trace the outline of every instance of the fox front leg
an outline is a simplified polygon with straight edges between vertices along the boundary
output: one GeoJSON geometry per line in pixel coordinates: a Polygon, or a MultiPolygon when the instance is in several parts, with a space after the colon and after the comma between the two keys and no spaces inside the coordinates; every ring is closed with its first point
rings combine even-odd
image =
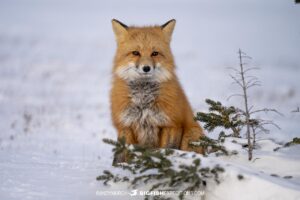
{"type": "Polygon", "coordinates": [[[163,127],[160,133],[160,148],[166,148],[179,149],[181,144],[182,132],[182,128],[170,127],[163,127]]]}
{"type": "Polygon", "coordinates": [[[197,153],[204,154],[205,150],[201,147],[195,147],[190,145],[191,141],[192,142],[200,141],[198,140],[204,135],[202,129],[199,127],[191,127],[193,128],[188,128],[185,130],[184,130],[180,147],[181,150],[188,151],[193,151],[197,153]]]}
{"type": "MultiPolygon", "coordinates": [[[[132,131],[130,128],[121,128],[123,129],[118,129],[118,140],[122,139],[120,138],[125,138],[126,145],[127,144],[134,144],[136,143],[133,132],[132,131]]],[[[126,162],[127,162],[128,159],[127,158],[126,151],[125,153],[124,151],[120,153],[115,155],[113,160],[113,164],[114,166],[119,163],[126,162]]]]}

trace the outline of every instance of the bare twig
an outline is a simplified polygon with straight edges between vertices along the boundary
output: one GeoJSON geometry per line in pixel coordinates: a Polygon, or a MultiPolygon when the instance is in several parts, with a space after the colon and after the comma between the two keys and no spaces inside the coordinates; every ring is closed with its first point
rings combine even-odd
{"type": "Polygon", "coordinates": [[[226,99],[229,100],[233,97],[238,97],[236,96],[241,97],[244,95],[240,94],[233,94],[231,95],[226,99]]]}
{"type": "Polygon", "coordinates": [[[243,96],[245,109],[246,125],[246,132],[248,143],[248,159],[250,160],[252,159],[252,155],[253,147],[251,141],[250,126],[249,122],[250,118],[250,115],[248,105],[248,101],[247,88],[246,81],[244,75],[244,68],[242,58],[242,54],[246,55],[240,49],[239,48],[239,52],[240,70],[242,82],[240,85],[243,91],[243,96]]]}
{"type": "Polygon", "coordinates": [[[251,67],[249,68],[244,70],[244,73],[246,73],[253,70],[259,70],[261,68],[257,67],[251,67]]]}
{"type": "Polygon", "coordinates": [[[242,80],[239,80],[235,77],[231,75],[230,74],[231,77],[235,82],[237,84],[241,87],[243,87],[241,81],[242,80]]]}
{"type": "MultiPolygon", "coordinates": [[[[247,62],[244,61],[247,59],[253,59],[244,52],[242,52],[240,48],[238,52],[239,64],[239,69],[230,67],[229,69],[233,70],[234,74],[229,76],[233,79],[233,84],[237,84],[241,88],[242,92],[241,94],[237,93],[231,95],[226,99],[228,100],[234,97],[242,97],[244,106],[244,110],[237,108],[235,117],[239,118],[242,123],[241,123],[239,131],[244,127],[246,127],[246,132],[248,151],[248,159],[251,160],[253,155],[253,149],[255,145],[256,141],[256,137],[259,132],[269,133],[269,130],[264,126],[269,125],[274,126],[279,129],[281,128],[277,124],[270,120],[268,120],[253,118],[252,115],[262,112],[273,112],[283,116],[283,114],[279,112],[275,109],[266,108],[255,110],[253,105],[249,105],[249,101],[250,97],[248,93],[249,89],[255,86],[261,86],[261,83],[257,77],[252,75],[247,74],[251,71],[261,69],[258,67],[249,67],[247,62]]],[[[297,106],[297,110],[291,112],[300,112],[300,108],[297,106]]]]}
{"type": "Polygon", "coordinates": [[[267,112],[265,113],[270,112],[274,112],[281,116],[285,116],[284,115],[275,109],[265,108],[257,110],[256,110],[249,113],[252,114],[262,112],[267,112]]]}

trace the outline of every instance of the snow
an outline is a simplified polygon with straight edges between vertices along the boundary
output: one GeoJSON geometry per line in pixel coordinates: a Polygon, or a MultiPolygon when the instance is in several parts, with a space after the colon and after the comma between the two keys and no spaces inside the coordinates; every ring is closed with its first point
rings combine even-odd
{"type": "MultiPolygon", "coordinates": [[[[251,91],[251,103],[258,108],[273,107],[284,113],[284,117],[268,114],[267,118],[273,119],[280,125],[281,131],[271,127],[271,133],[258,135],[260,149],[255,150],[253,162],[248,163],[245,150],[230,141],[226,142],[226,146],[241,152],[236,156],[202,158],[208,162],[219,163],[226,166],[224,180],[219,186],[208,188],[206,199],[300,199],[300,149],[296,146],[273,152],[279,143],[284,143],[299,135],[299,127],[300,113],[290,112],[299,107],[300,91],[299,79],[300,71],[300,28],[299,24],[300,8],[291,1],[270,0],[262,1],[239,0],[222,1],[174,0],[143,2],[135,0],[122,1],[46,0],[41,1],[1,0],[0,5],[0,199],[10,200],[17,199],[114,199],[131,199],[131,196],[100,196],[95,194],[100,191],[126,190],[126,185],[104,186],[94,179],[105,169],[111,169],[112,158],[111,147],[102,143],[102,138],[116,138],[116,132],[111,124],[109,106],[110,74],[115,45],[110,19],[116,18],[128,24],[161,24],[172,18],[176,18],[177,22],[172,43],[173,52],[176,59],[178,76],[195,111],[207,109],[204,100],[210,98],[229,104],[239,104],[239,99],[225,100],[231,94],[236,93],[238,89],[230,84],[229,71],[226,67],[235,66],[238,62],[236,53],[239,47],[253,57],[252,64],[262,69],[254,73],[262,82],[264,86],[251,91]],[[243,174],[246,179],[240,181],[236,179],[237,174],[243,174]],[[293,175],[291,179],[282,178],[293,175]],[[270,176],[277,173],[278,177],[270,176]]],[[[210,136],[215,137],[217,131],[210,136]]]]}
{"type": "MultiPolygon", "coordinates": [[[[299,161],[299,154],[300,148],[295,146],[295,149],[289,149],[284,153],[273,153],[272,149],[268,149],[269,146],[277,146],[269,140],[268,141],[269,145],[259,142],[259,145],[264,145],[267,147],[255,151],[255,158],[250,162],[246,160],[247,156],[245,151],[239,151],[240,155],[229,158],[224,157],[226,169],[226,175],[223,182],[211,192],[212,196],[209,192],[206,198],[211,199],[258,199],[298,199],[300,194],[299,190],[300,184],[300,175],[299,170],[300,166],[299,161]],[[236,178],[238,174],[243,174],[244,179],[240,180],[238,184],[236,178]],[[292,175],[292,180],[287,178],[292,175]]],[[[219,157],[217,162],[220,162],[219,157]]]]}

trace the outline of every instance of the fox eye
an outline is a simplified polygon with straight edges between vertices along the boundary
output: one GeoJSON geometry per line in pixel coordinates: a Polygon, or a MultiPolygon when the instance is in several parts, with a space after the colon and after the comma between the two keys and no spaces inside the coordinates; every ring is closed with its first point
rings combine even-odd
{"type": "Polygon", "coordinates": [[[140,55],[139,51],[134,51],[131,53],[135,56],[140,56],[140,55]]]}
{"type": "Polygon", "coordinates": [[[152,52],[151,56],[157,56],[159,54],[157,53],[159,52],[155,51],[153,52],[152,52]]]}

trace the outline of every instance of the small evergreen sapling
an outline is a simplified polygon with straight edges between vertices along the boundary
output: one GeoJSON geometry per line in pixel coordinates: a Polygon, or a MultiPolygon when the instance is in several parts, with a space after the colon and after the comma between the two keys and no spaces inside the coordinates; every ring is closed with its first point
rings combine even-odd
{"type": "Polygon", "coordinates": [[[204,123],[204,128],[209,131],[213,131],[217,127],[221,127],[225,129],[231,129],[233,133],[232,136],[236,137],[240,137],[240,133],[243,128],[246,128],[246,133],[248,153],[248,159],[251,160],[253,156],[253,148],[255,147],[256,139],[256,135],[261,132],[269,133],[269,130],[264,126],[268,125],[272,125],[280,129],[280,127],[272,121],[263,119],[255,118],[254,115],[261,112],[273,112],[282,115],[275,109],[265,108],[261,109],[253,110],[254,106],[250,106],[249,101],[248,90],[253,87],[260,86],[260,82],[256,76],[249,75],[249,71],[259,69],[255,67],[246,67],[247,64],[244,61],[244,59],[253,59],[240,50],[238,51],[239,63],[239,69],[231,68],[236,74],[231,76],[235,84],[237,84],[241,89],[241,93],[231,95],[228,99],[236,96],[241,97],[245,108],[241,109],[233,106],[228,107],[224,106],[219,102],[214,101],[210,99],[207,99],[206,102],[209,106],[209,113],[198,112],[195,119],[200,121],[204,123]]]}
{"type": "Polygon", "coordinates": [[[217,127],[222,127],[226,129],[231,129],[233,133],[232,135],[235,137],[239,137],[240,135],[240,131],[243,125],[243,121],[241,119],[241,114],[240,110],[232,106],[228,107],[222,105],[221,102],[210,100],[212,99],[207,99],[205,100],[209,107],[209,113],[199,112],[196,115],[195,119],[200,121],[204,123],[204,128],[210,132],[214,130],[217,127]]]}
{"type": "Polygon", "coordinates": [[[242,52],[240,48],[238,52],[239,64],[239,69],[231,68],[231,69],[236,72],[235,76],[231,75],[231,77],[237,85],[241,88],[242,92],[241,94],[232,94],[229,98],[236,96],[241,97],[244,103],[244,110],[241,109],[244,117],[244,125],[246,128],[246,136],[248,143],[248,160],[252,160],[253,154],[253,150],[256,140],[256,134],[259,132],[269,132],[269,130],[265,128],[265,125],[273,125],[279,128],[279,126],[272,121],[268,120],[260,119],[252,117],[254,113],[265,112],[274,112],[281,115],[278,111],[274,109],[266,108],[255,110],[253,110],[254,106],[249,106],[249,101],[248,90],[253,87],[260,86],[261,83],[256,76],[249,75],[249,71],[256,70],[259,68],[255,67],[246,67],[247,63],[243,59],[253,59],[244,52],[242,52]]]}

